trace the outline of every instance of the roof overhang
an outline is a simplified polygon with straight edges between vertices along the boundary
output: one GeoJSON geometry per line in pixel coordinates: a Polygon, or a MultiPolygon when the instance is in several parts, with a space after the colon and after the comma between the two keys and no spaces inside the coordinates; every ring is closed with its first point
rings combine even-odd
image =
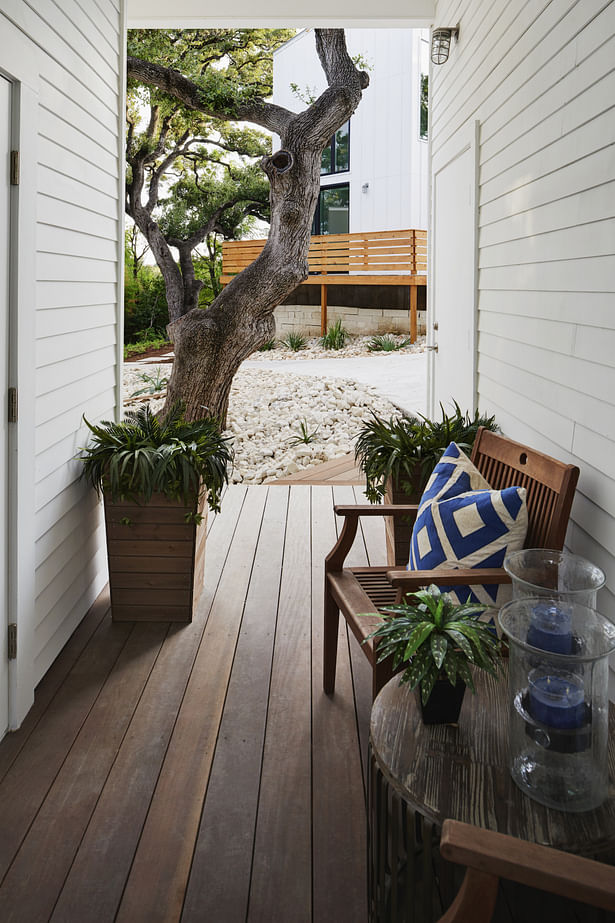
{"type": "Polygon", "coordinates": [[[370,0],[311,0],[308,12],[303,12],[297,3],[294,9],[284,0],[262,0],[256,5],[253,0],[228,0],[217,15],[211,15],[212,6],[198,0],[127,0],[127,19],[129,28],[160,28],[267,27],[400,27],[411,28],[428,27],[433,23],[435,0],[387,0],[377,5],[370,0]]]}

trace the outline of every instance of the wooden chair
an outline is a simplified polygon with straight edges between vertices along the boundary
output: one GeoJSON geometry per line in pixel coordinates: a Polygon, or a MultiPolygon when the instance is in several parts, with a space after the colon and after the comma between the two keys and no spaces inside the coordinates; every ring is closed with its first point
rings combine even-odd
{"type": "Polygon", "coordinates": [[[615,870],[612,866],[452,820],[446,820],[443,825],[439,851],[446,860],[468,867],[462,885],[453,903],[440,919],[439,923],[488,923],[492,918],[496,902],[500,877],[608,911],[615,912],[615,870]]]}
{"type": "MultiPolygon", "coordinates": [[[[337,542],[325,561],[324,638],[324,689],[327,694],[334,693],[339,613],[343,615],[372,665],[374,697],[393,674],[388,660],[378,664],[373,640],[362,643],[381,621],[376,611],[401,599],[403,595],[433,583],[442,586],[510,583],[510,579],[503,569],[441,569],[429,571],[394,570],[386,566],[345,568],[344,563],[356,535],[359,516],[404,516],[414,519],[419,511],[416,505],[335,505],[335,514],[344,517],[344,524],[337,542]],[[358,616],[367,612],[375,612],[373,617],[358,616]]],[[[562,550],[579,471],[577,467],[565,464],[537,451],[481,428],[478,432],[471,458],[493,490],[516,485],[527,489],[528,527],[525,547],[562,550]]]]}

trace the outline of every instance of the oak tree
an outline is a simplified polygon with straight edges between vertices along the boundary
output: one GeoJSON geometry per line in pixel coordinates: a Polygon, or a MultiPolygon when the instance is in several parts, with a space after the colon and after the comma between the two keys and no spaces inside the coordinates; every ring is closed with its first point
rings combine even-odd
{"type": "MultiPolygon", "coordinates": [[[[165,411],[178,400],[184,401],[188,420],[213,415],[225,426],[231,382],[242,361],[275,333],[273,310],[308,275],[308,254],[311,226],[320,186],[321,153],[334,133],[354,112],[369,81],[367,73],[358,70],[348,54],[343,29],[315,29],[316,50],[327,81],[327,89],[299,114],[266,100],[269,91],[256,78],[252,56],[241,49],[242,30],[212,30],[227,48],[222,55],[208,32],[202,33],[201,47],[183,45],[180,32],[166,47],[166,60],[152,36],[151,49],[141,40],[140,57],[128,55],[128,76],[135,84],[155,90],[157,111],[151,111],[149,123],[135,144],[136,128],[128,131],[129,171],[127,179],[127,208],[133,208],[135,221],[146,238],[164,275],[175,276],[177,296],[169,299],[169,334],[174,344],[175,356],[165,411]],[[230,135],[239,147],[239,139],[251,140],[243,122],[264,128],[280,137],[280,149],[261,158],[259,167],[269,183],[269,237],[260,255],[222,290],[206,311],[196,307],[195,292],[198,284],[184,258],[190,241],[203,231],[203,225],[193,230],[187,217],[182,238],[173,236],[174,220],[181,222],[179,210],[173,208],[158,224],[141,200],[148,168],[150,185],[156,193],[156,167],[161,137],[166,141],[170,128],[169,111],[180,104],[188,122],[192,113],[214,125],[224,146],[230,135]],[[179,265],[174,261],[169,245],[179,249],[179,265]],[[133,146],[141,153],[129,162],[133,146]]],[[[175,159],[190,157],[186,139],[174,129],[177,140],[169,156],[175,159]]],[[[230,166],[228,175],[238,188],[236,204],[248,202],[239,177],[230,166]]],[[[194,201],[200,192],[196,182],[186,189],[187,200],[194,201]]],[[[215,206],[211,220],[221,220],[227,201],[215,206]]],[[[204,136],[191,134],[196,139],[190,148],[198,147],[204,136]]],[[[248,184],[257,178],[250,172],[248,184]]]]}

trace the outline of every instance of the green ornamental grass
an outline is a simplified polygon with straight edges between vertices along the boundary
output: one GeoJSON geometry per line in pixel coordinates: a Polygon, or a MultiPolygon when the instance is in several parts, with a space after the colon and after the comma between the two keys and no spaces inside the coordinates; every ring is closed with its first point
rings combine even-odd
{"type": "Polygon", "coordinates": [[[207,502],[212,511],[219,512],[221,493],[228,480],[229,466],[233,463],[229,438],[221,436],[217,420],[210,418],[189,422],[183,420],[182,405],[176,405],[163,420],[155,416],[146,404],[136,411],[128,412],[122,422],[103,421],[99,424],[92,424],[83,418],[91,433],[90,441],[77,457],[83,462],[83,476],[100,493],[104,491],[114,500],[124,499],[146,503],[154,493],[163,493],[170,499],[191,502],[201,490],[207,490],[207,502]]]}
{"type": "Polygon", "coordinates": [[[468,412],[462,413],[458,404],[454,401],[454,413],[447,415],[440,404],[442,420],[431,420],[422,415],[398,415],[385,419],[372,412],[371,417],[363,423],[355,444],[355,457],[360,469],[366,476],[366,496],[371,503],[379,503],[385,495],[387,478],[392,478],[404,490],[411,492],[423,489],[442,453],[451,442],[455,442],[466,452],[471,451],[479,426],[495,431],[499,429],[493,416],[487,416],[476,412],[472,417],[468,412]]]}

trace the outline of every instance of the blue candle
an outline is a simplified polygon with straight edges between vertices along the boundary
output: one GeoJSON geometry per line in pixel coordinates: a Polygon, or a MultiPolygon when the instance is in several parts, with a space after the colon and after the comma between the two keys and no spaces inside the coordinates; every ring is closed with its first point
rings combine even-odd
{"type": "Polygon", "coordinates": [[[560,654],[572,654],[573,641],[571,619],[571,607],[561,607],[550,601],[546,601],[533,607],[527,635],[527,643],[539,649],[560,654]]]}
{"type": "Polygon", "coordinates": [[[539,668],[532,671],[529,676],[529,712],[535,720],[549,727],[564,730],[580,728],[586,723],[586,711],[584,699],[584,685],[580,677],[570,673],[561,673],[545,674],[539,668]]]}

